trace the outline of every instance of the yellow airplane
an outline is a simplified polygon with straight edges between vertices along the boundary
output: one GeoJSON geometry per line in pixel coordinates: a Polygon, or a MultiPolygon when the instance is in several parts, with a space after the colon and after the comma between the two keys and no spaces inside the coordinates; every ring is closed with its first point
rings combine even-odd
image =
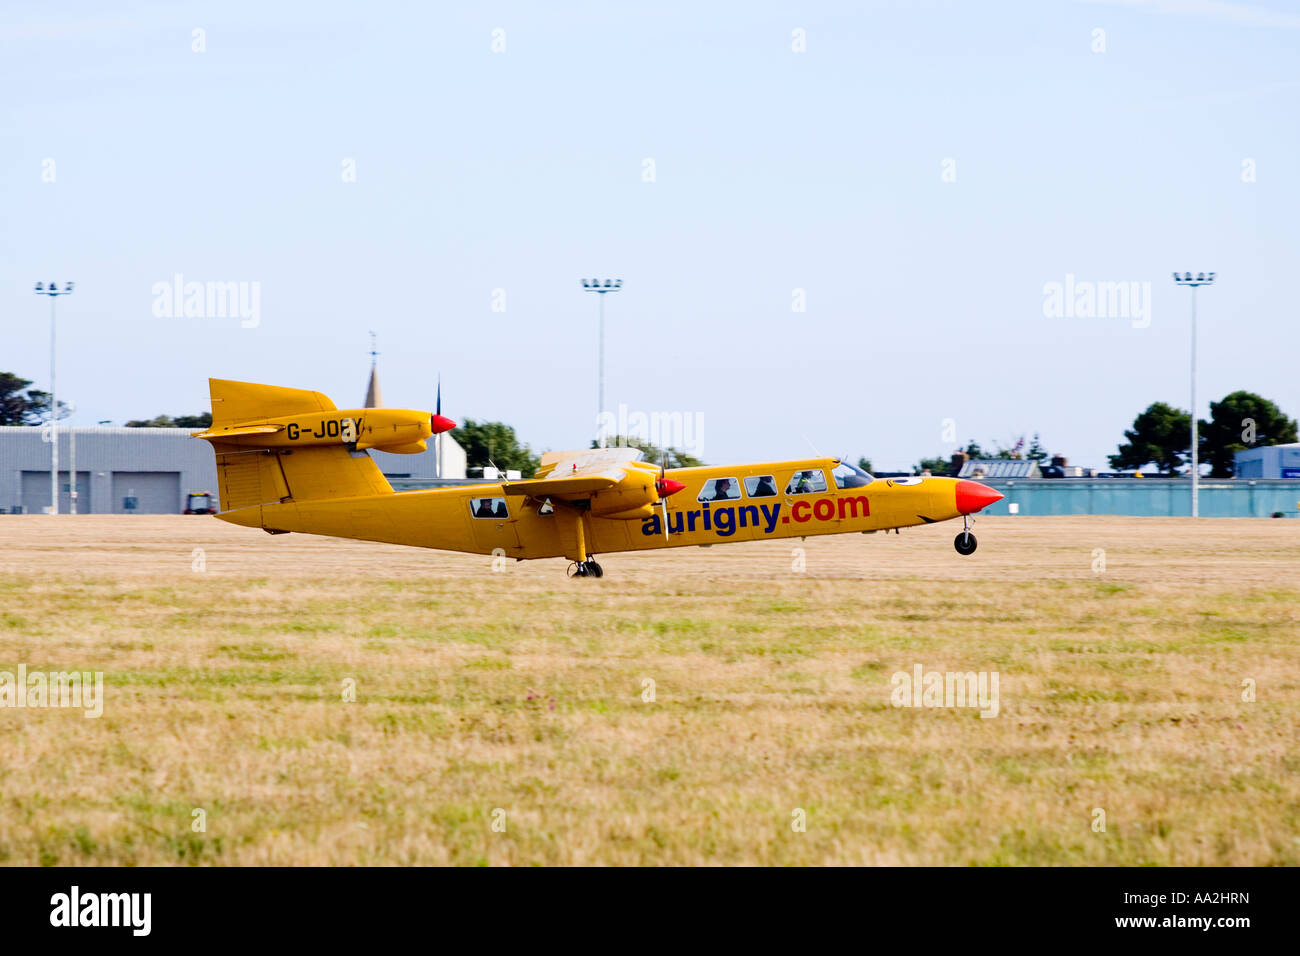
{"type": "Polygon", "coordinates": [[[969,517],[1004,496],[978,482],[941,477],[874,478],[846,461],[829,458],[670,469],[639,460],[640,451],[622,447],[546,453],[534,478],[395,493],[365,449],[402,453],[423,452],[430,436],[456,427],[449,419],[423,411],[399,409],[340,410],[319,392],[210,378],[213,425],[193,435],[213,443],[219,477],[220,520],[277,533],[297,532],[526,559],[566,557],[570,576],[603,576],[596,554],[855,532],[870,533],[964,517],[965,530],[954,539],[956,551],[967,556],[977,549],[969,517]]]}

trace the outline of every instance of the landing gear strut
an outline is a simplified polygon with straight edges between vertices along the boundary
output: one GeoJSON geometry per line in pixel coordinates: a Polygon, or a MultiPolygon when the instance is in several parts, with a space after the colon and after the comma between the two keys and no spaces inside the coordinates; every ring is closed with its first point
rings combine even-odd
{"type": "Polygon", "coordinates": [[[971,520],[969,515],[964,516],[964,526],[965,530],[954,539],[954,546],[957,552],[963,556],[967,556],[974,553],[977,547],[977,541],[974,535],[970,533],[971,520]]]}
{"type": "Polygon", "coordinates": [[[584,530],[584,517],[582,513],[566,506],[563,510],[566,521],[570,521],[574,537],[572,544],[575,550],[566,552],[566,556],[571,556],[577,559],[569,565],[566,572],[569,577],[594,577],[599,578],[603,576],[603,569],[588,552],[586,546],[586,536],[584,530]]]}

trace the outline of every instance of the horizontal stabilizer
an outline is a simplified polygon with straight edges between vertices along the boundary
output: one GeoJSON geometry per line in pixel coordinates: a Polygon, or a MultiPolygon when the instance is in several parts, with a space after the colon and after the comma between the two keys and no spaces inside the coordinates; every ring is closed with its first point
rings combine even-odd
{"type": "Polygon", "coordinates": [[[285,425],[258,425],[256,426],[246,426],[235,428],[221,429],[218,433],[211,430],[191,433],[191,437],[195,437],[204,439],[273,434],[284,429],[285,425]]]}

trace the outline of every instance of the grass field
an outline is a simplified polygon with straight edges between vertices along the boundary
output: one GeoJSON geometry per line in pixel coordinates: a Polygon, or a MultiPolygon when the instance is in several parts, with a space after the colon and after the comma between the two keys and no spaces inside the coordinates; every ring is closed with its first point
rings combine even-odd
{"type": "Polygon", "coordinates": [[[1286,864],[1300,864],[1300,521],[1010,517],[979,521],[980,551],[965,559],[951,549],[958,525],[805,541],[806,570],[794,571],[791,544],[776,542],[602,557],[603,580],[566,580],[558,560],[491,569],[490,559],[236,528],[206,517],[0,517],[0,671],[103,671],[103,716],[52,708],[0,708],[0,861],[12,865],[155,864],[1286,864]],[[989,719],[968,707],[893,707],[891,675],[913,669],[998,673],[999,712],[989,719]]]}

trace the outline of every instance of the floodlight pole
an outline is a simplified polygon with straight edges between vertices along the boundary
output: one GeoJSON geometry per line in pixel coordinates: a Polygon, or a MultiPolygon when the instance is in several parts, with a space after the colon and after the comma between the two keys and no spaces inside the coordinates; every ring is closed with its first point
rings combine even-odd
{"type": "MultiPolygon", "coordinates": [[[[598,424],[605,410],[604,394],[605,390],[605,348],[604,325],[604,297],[607,293],[620,291],[623,279],[611,280],[606,278],[603,282],[597,279],[588,280],[584,279],[582,285],[586,291],[598,293],[599,298],[598,369],[598,424]]],[[[598,437],[601,447],[605,447],[605,437],[598,427],[598,437]]]]}
{"type": "Polygon", "coordinates": [[[1191,288],[1191,338],[1190,361],[1191,423],[1191,476],[1192,480],[1191,503],[1191,513],[1193,518],[1199,517],[1199,434],[1196,398],[1196,373],[1197,369],[1196,356],[1197,328],[1196,293],[1197,286],[1214,284],[1215,272],[1193,274],[1189,272],[1181,275],[1173,272],[1176,284],[1191,288]]]}
{"type": "MultiPolygon", "coordinates": [[[[37,282],[34,293],[49,295],[51,306],[50,341],[50,414],[49,418],[50,440],[52,451],[51,462],[51,500],[50,513],[56,516],[59,512],[58,491],[58,476],[59,460],[57,422],[58,412],[56,385],[56,317],[55,304],[57,296],[71,294],[74,289],[74,282],[67,282],[63,290],[58,289],[56,283],[51,282],[46,289],[43,283],[37,282]]],[[[72,487],[75,490],[75,474],[72,487]]]]}
{"type": "Polygon", "coordinates": [[[1190,333],[1191,337],[1190,358],[1191,449],[1192,493],[1191,509],[1193,518],[1199,517],[1199,429],[1197,409],[1196,386],[1197,361],[1196,356],[1197,334],[1196,289],[1194,285],[1191,289],[1191,314],[1190,333]]]}

